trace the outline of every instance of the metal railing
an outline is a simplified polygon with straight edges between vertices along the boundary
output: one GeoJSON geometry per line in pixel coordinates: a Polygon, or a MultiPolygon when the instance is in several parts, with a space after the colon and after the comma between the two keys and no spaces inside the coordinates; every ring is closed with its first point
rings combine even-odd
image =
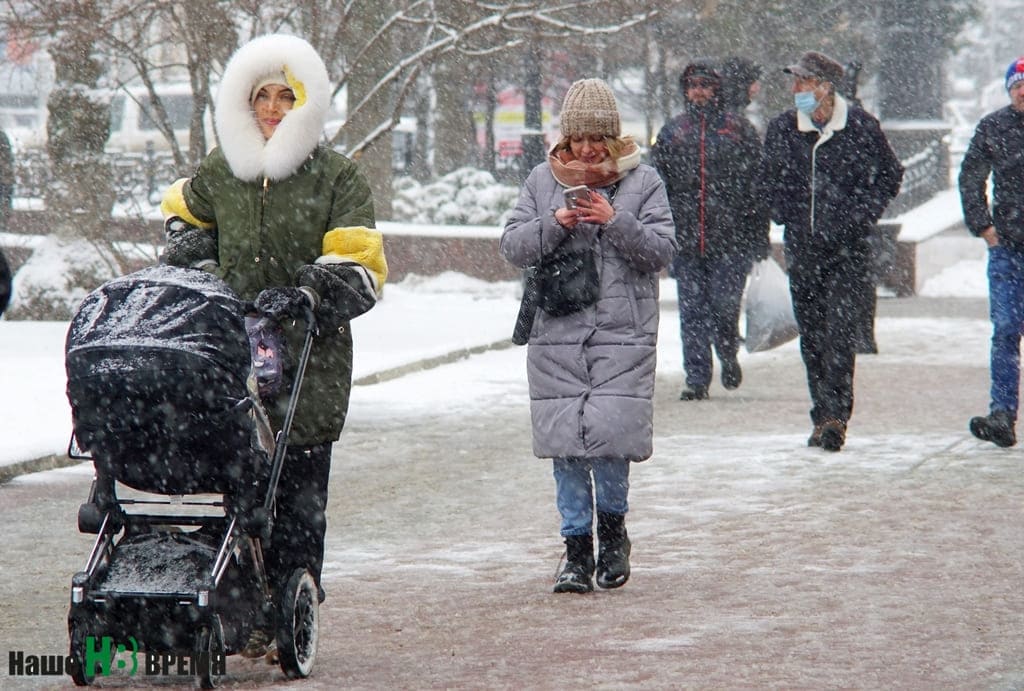
{"type": "MultiPolygon", "coordinates": [[[[172,182],[183,174],[175,164],[173,157],[169,152],[158,151],[148,146],[146,151],[138,153],[120,152],[109,152],[105,154],[103,162],[109,166],[116,201],[120,204],[135,207],[150,206],[158,204],[164,191],[172,182]]],[[[28,149],[17,152],[15,162],[15,178],[14,197],[42,200],[53,179],[49,157],[44,149],[28,149]]]]}
{"type": "MultiPolygon", "coordinates": [[[[176,166],[171,153],[148,148],[142,153],[108,152],[104,161],[110,168],[116,201],[131,208],[140,209],[158,204],[165,189],[176,179],[187,173],[176,166]]],[[[923,142],[919,136],[908,141],[898,133],[889,133],[905,168],[900,194],[890,205],[885,214],[887,218],[897,216],[926,201],[949,184],[948,146],[941,136],[923,142]]],[[[44,149],[29,149],[16,153],[14,197],[43,199],[46,190],[53,181],[49,159],[44,149]]]]}

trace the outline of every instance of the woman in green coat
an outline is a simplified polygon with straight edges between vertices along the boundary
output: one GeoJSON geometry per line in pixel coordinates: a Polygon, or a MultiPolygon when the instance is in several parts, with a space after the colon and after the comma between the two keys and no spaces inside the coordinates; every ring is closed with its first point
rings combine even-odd
{"type": "MultiPolygon", "coordinates": [[[[277,515],[266,564],[272,585],[282,585],[295,567],[307,567],[320,586],[326,524],[325,513],[332,444],[340,437],[348,405],[352,368],[352,340],[348,321],[374,306],[387,275],[381,235],[374,227],[373,203],[369,186],[352,161],[319,143],[331,96],[326,66],[313,48],[300,37],[267,34],[241,47],[227,64],[217,97],[215,123],[220,145],[207,156],[191,178],[179,180],[166,192],[162,205],[167,231],[166,263],[208,269],[225,280],[243,298],[282,323],[290,352],[299,353],[304,325],[295,321],[303,304],[315,305],[321,333],[315,340],[297,407],[277,494],[277,515]]],[[[283,397],[268,412],[279,429],[286,402],[283,397]]]]}

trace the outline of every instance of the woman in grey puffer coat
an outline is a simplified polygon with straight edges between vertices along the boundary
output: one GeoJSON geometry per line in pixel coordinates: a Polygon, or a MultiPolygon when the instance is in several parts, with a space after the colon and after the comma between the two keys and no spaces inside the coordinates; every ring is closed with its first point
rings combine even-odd
{"type": "Polygon", "coordinates": [[[563,242],[573,249],[593,249],[599,277],[597,302],[565,316],[554,316],[538,308],[529,339],[528,360],[534,455],[553,459],[561,532],[567,547],[567,561],[555,584],[554,592],[591,592],[595,569],[592,532],[594,497],[596,501],[598,542],[597,585],[606,588],[620,587],[628,580],[630,544],[625,529],[630,461],[643,461],[652,455],[654,389],[658,324],[658,274],[677,252],[673,221],[663,183],[654,168],[639,163],[640,151],[632,139],[620,137],[620,121],[613,93],[601,79],[585,79],[571,85],[561,111],[561,140],[551,151],[548,161],[532,170],[501,238],[502,255],[520,268],[535,265],[563,242]],[[585,183],[590,191],[574,209],[566,208],[563,190],[585,183]]]}

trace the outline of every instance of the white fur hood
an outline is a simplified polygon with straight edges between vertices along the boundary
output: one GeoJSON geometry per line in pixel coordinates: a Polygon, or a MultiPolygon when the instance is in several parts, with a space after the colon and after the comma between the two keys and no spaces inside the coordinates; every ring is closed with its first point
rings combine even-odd
{"type": "Polygon", "coordinates": [[[265,177],[275,180],[286,178],[295,172],[319,143],[330,104],[329,78],[323,61],[309,43],[298,37],[273,33],[254,39],[237,50],[226,66],[217,96],[215,125],[221,147],[233,173],[242,180],[252,181],[265,177]],[[287,113],[269,140],[264,140],[254,116],[250,100],[253,87],[266,76],[283,72],[297,99],[292,110],[287,113]]]}

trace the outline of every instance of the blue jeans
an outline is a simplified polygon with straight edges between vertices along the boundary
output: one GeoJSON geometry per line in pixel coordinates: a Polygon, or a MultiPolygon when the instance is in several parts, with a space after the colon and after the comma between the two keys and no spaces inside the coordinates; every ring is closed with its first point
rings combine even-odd
{"type": "Polygon", "coordinates": [[[573,535],[590,535],[592,531],[595,493],[597,511],[624,515],[628,510],[628,498],[630,461],[619,459],[554,458],[553,463],[553,472],[556,483],[556,503],[561,516],[561,535],[565,537],[573,535]]]}
{"type": "Polygon", "coordinates": [[[744,257],[729,256],[714,258],[678,256],[673,260],[673,274],[676,276],[684,370],[688,387],[708,387],[712,377],[712,345],[720,360],[731,360],[736,357],[739,346],[738,322],[745,281],[751,267],[751,261],[744,257]]]}
{"type": "Polygon", "coordinates": [[[989,249],[987,270],[989,283],[990,317],[993,324],[990,358],[991,384],[991,411],[1009,411],[1016,420],[1018,408],[1020,367],[1020,343],[1024,321],[1024,252],[998,245],[989,249]]]}

